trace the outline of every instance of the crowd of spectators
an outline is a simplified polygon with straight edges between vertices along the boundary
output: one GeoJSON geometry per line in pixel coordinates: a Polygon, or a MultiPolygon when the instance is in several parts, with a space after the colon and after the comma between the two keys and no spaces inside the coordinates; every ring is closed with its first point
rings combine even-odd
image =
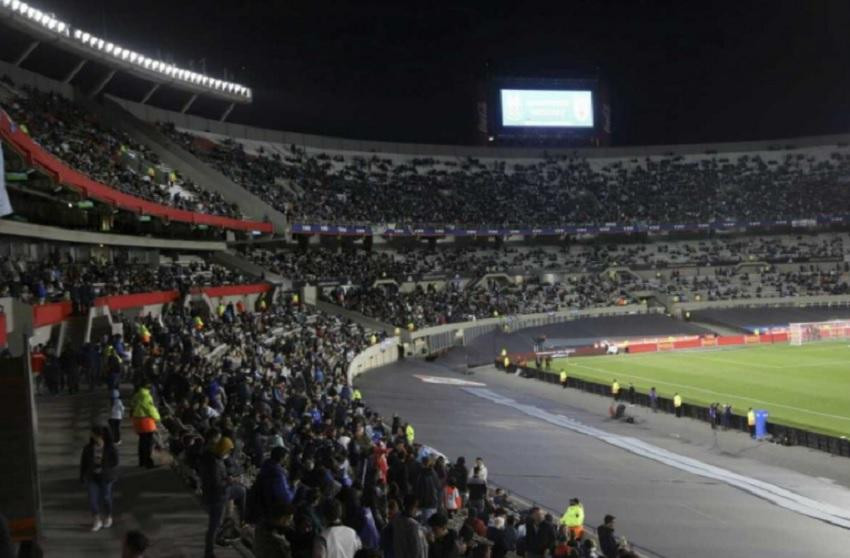
{"type": "Polygon", "coordinates": [[[132,377],[136,386],[149,386],[169,438],[161,440],[185,478],[197,488],[210,515],[204,556],[213,557],[215,546],[240,537],[251,545],[257,558],[315,556],[409,558],[516,556],[517,549],[529,556],[635,556],[613,536],[613,520],[601,531],[605,554],[599,554],[591,537],[576,538],[576,529],[537,508],[521,511],[502,490],[488,487],[488,471],[482,458],[468,464],[463,457],[452,461],[417,440],[414,427],[396,416],[387,421],[363,404],[361,392],[347,378],[347,368],[355,354],[380,340],[377,335],[355,324],[296,303],[273,304],[264,313],[241,313],[230,307],[219,317],[205,318],[203,328],[186,308],[175,308],[156,320],[143,316],[125,324],[127,363],[117,373],[132,377]],[[135,331],[150,334],[147,344],[135,331]]]}
{"type": "Polygon", "coordinates": [[[236,206],[227,202],[218,194],[204,189],[176,171],[156,172],[160,165],[159,157],[145,146],[133,141],[126,133],[103,126],[95,116],[79,105],[57,94],[26,88],[6,109],[13,120],[44,148],[76,170],[97,181],[134,196],[179,209],[239,218],[240,214],[236,206]]]}
{"type": "Polygon", "coordinates": [[[158,265],[118,256],[110,261],[93,258],[86,261],[76,261],[69,255],[53,254],[40,260],[4,257],[0,262],[0,296],[16,297],[27,303],[41,304],[69,299],[82,308],[90,306],[96,297],[101,296],[175,290],[186,293],[193,287],[249,283],[253,278],[229,268],[196,257],[183,261],[161,261],[158,265]]]}
{"type": "Polygon", "coordinates": [[[500,280],[485,280],[474,286],[464,286],[452,281],[439,288],[430,283],[423,287],[420,283],[412,291],[402,292],[395,284],[381,284],[371,287],[337,286],[324,294],[329,301],[392,325],[417,328],[472,320],[521,314],[546,313],[561,310],[622,305],[631,302],[623,284],[606,278],[582,275],[570,277],[566,283],[545,284],[537,280],[527,280],[520,284],[513,284],[500,280]]]}
{"type": "Polygon", "coordinates": [[[247,151],[242,143],[229,139],[213,144],[194,141],[196,137],[164,124],[163,129],[198,156],[274,206],[302,222],[424,224],[456,224],[506,226],[635,224],[705,222],[731,219],[750,220],[811,218],[815,216],[850,213],[850,193],[844,186],[850,173],[850,153],[843,145],[815,151],[789,151],[688,156],[675,155],[625,159],[589,159],[579,156],[549,156],[534,160],[513,161],[465,158],[451,159],[409,158],[404,160],[378,155],[350,157],[270,144],[247,151]]]}

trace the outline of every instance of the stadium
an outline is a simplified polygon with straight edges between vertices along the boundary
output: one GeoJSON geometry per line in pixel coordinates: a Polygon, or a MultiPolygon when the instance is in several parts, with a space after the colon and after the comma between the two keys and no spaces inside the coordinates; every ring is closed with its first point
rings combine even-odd
{"type": "Polygon", "coordinates": [[[113,3],[89,10],[46,0],[43,5],[0,0],[0,430],[0,556],[329,558],[558,557],[847,557],[850,540],[850,142],[846,90],[848,8],[838,3],[776,11],[767,21],[761,9],[611,2],[621,18],[596,5],[520,14],[510,7],[309,6],[113,3]],[[749,32],[764,22],[764,38],[749,32]]]}

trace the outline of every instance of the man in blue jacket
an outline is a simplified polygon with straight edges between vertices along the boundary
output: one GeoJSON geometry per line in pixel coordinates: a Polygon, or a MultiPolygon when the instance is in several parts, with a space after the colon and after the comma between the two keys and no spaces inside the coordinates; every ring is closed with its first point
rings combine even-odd
{"type": "Polygon", "coordinates": [[[290,485],[285,468],[287,453],[284,447],[276,447],[272,449],[270,457],[262,465],[258,479],[261,483],[263,498],[263,510],[270,510],[282,504],[291,504],[295,496],[295,487],[290,485]]]}

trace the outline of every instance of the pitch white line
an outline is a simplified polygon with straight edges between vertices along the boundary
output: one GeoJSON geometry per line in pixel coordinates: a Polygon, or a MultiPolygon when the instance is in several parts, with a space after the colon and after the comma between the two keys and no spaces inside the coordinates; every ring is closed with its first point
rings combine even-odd
{"type": "MultiPolygon", "coordinates": [[[[850,417],[825,413],[764,400],[757,399],[737,394],[731,394],[697,387],[686,384],[662,381],[656,378],[651,378],[630,373],[625,373],[624,377],[630,377],[661,385],[666,385],[719,396],[725,398],[732,398],[745,400],[776,408],[783,408],[808,414],[831,418],[842,420],[850,422],[850,417]]],[[[609,375],[616,374],[610,370],[578,364],[573,364],[574,367],[586,369],[605,373],[609,375]]]]}
{"type": "Polygon", "coordinates": [[[850,530],[850,511],[797,494],[785,488],[699,461],[658,447],[635,438],[610,433],[584,424],[562,415],[555,415],[532,405],[523,404],[485,388],[461,388],[470,394],[516,410],[524,414],[563,428],[589,436],[632,453],[692,474],[720,481],[768,501],[787,510],[845,528],[850,530]]]}

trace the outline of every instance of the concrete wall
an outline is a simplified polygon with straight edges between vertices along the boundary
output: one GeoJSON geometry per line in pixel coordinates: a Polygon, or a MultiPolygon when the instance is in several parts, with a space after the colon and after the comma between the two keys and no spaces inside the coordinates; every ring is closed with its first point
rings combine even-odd
{"type": "Polygon", "coordinates": [[[350,383],[355,381],[357,376],[372,369],[387,365],[398,361],[399,355],[399,338],[391,337],[383,341],[369,347],[355,356],[348,368],[348,379],[350,383]]]}
{"type": "Polygon", "coordinates": [[[146,248],[156,248],[185,251],[223,251],[227,248],[225,242],[182,240],[171,240],[148,237],[88,232],[7,220],[0,220],[0,235],[7,235],[82,244],[101,244],[119,246],[146,248]]]}

